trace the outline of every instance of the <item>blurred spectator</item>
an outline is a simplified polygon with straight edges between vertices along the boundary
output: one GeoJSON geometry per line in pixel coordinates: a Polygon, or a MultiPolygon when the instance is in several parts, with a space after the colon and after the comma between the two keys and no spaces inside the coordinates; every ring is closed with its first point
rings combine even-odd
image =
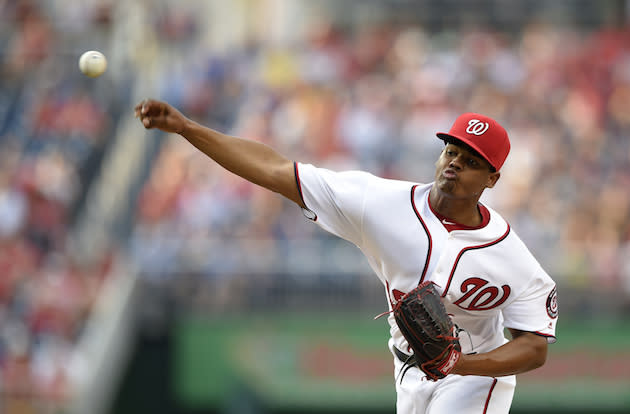
{"type": "MultiPolygon", "coordinates": [[[[75,61],[69,61],[59,43],[72,29],[51,2],[18,1],[0,2],[3,28],[0,32],[0,48],[3,58],[0,62],[0,204],[0,360],[0,411],[10,413],[55,413],[69,402],[73,391],[69,363],[80,334],[107,270],[108,253],[104,252],[101,260],[88,267],[73,256],[66,243],[73,225],[74,216],[90,182],[95,162],[104,149],[105,139],[115,121],[106,106],[110,104],[104,99],[98,101],[86,89],[85,79],[76,69],[75,61]]],[[[90,7],[81,7],[82,12],[92,14],[103,25],[107,25],[107,8],[93,2],[90,7]]],[[[68,13],[75,12],[76,8],[68,7],[68,13]]]]}

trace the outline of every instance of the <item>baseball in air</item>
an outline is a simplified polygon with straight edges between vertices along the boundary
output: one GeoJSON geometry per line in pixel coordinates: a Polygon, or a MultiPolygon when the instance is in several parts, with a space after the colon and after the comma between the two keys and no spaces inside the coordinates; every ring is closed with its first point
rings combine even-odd
{"type": "Polygon", "coordinates": [[[87,51],[82,54],[79,60],[79,67],[82,73],[89,77],[94,78],[102,75],[106,71],[107,65],[107,61],[105,56],[101,52],[97,51],[87,51]]]}

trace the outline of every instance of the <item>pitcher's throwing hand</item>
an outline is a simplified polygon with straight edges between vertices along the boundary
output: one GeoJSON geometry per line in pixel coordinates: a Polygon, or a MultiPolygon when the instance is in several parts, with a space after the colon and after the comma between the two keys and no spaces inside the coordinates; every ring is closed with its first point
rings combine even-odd
{"type": "Polygon", "coordinates": [[[140,102],[134,109],[136,118],[139,118],[145,128],[149,129],[156,128],[171,133],[181,134],[184,130],[187,119],[176,109],[167,103],[149,99],[140,102]]]}

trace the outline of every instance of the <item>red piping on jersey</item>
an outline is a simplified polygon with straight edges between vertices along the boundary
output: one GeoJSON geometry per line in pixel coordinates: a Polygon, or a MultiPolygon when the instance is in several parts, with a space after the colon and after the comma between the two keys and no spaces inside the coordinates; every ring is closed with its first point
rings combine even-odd
{"type": "Polygon", "coordinates": [[[412,207],[424,230],[427,236],[428,240],[428,244],[427,255],[425,260],[425,264],[422,272],[420,280],[418,283],[419,284],[423,282],[427,272],[429,265],[431,255],[432,251],[432,240],[431,235],[424,221],[418,211],[415,204],[414,197],[415,191],[418,185],[414,185],[411,190],[411,195],[410,193],[412,207]]]}
{"type": "Polygon", "coordinates": [[[547,338],[552,338],[556,339],[556,337],[555,335],[547,334],[537,331],[533,331],[534,334],[547,338]]]}
{"type": "Polygon", "coordinates": [[[306,210],[310,211],[314,216],[313,221],[317,221],[317,215],[309,209],[304,200],[301,186],[301,182],[299,178],[299,172],[297,162],[294,162],[294,172],[296,183],[296,184],[300,198],[306,210]]]}
{"type": "Polygon", "coordinates": [[[480,245],[467,247],[461,250],[458,255],[456,259],[448,279],[446,286],[442,295],[440,296],[445,297],[449,289],[451,282],[459,261],[464,253],[471,250],[481,249],[487,247],[497,244],[504,240],[510,232],[511,229],[508,223],[507,231],[498,239],[488,243],[480,245]]]}
{"type": "Polygon", "coordinates": [[[496,385],[498,379],[494,378],[493,382],[489,391],[488,396],[486,400],[483,412],[483,414],[486,414],[488,409],[489,402],[493,391],[496,385]]]}

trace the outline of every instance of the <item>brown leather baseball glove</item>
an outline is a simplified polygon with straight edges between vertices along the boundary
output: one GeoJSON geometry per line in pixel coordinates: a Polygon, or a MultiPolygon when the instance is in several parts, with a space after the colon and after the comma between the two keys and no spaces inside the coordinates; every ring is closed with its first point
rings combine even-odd
{"type": "Polygon", "coordinates": [[[395,305],[393,311],[395,319],[399,328],[414,352],[407,361],[401,379],[409,368],[416,366],[424,372],[428,378],[435,381],[443,378],[451,372],[461,355],[461,347],[458,339],[455,335],[455,327],[445,308],[433,282],[424,282],[402,297],[395,305]]]}

